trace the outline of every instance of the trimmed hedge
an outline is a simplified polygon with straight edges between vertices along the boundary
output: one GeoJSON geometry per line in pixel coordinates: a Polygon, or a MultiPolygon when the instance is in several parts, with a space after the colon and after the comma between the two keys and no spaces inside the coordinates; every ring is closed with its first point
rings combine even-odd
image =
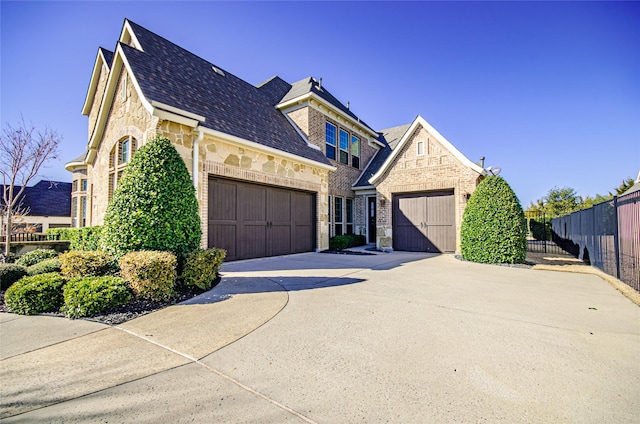
{"type": "Polygon", "coordinates": [[[51,249],[35,249],[37,250],[30,251],[24,254],[17,259],[15,263],[22,266],[27,267],[34,265],[44,260],[57,257],[59,253],[55,250],[51,249]]]}
{"type": "Polygon", "coordinates": [[[47,259],[37,263],[37,264],[27,267],[27,273],[31,276],[36,275],[53,272],[61,272],[61,260],[57,257],[53,258],[47,259]]]}
{"type": "Polygon", "coordinates": [[[4,290],[8,288],[17,281],[23,277],[27,275],[27,269],[23,266],[18,265],[9,263],[8,264],[0,263],[0,289],[4,290]]]}
{"type": "Polygon", "coordinates": [[[195,286],[203,290],[211,290],[212,284],[215,280],[226,255],[226,250],[213,248],[206,250],[198,250],[188,255],[185,262],[182,275],[182,279],[185,285],[190,286],[195,286]]]}
{"type": "Polygon", "coordinates": [[[70,280],[64,287],[63,292],[64,305],[61,310],[70,318],[85,317],[91,316],[124,304],[130,300],[131,296],[130,290],[124,280],[118,277],[107,276],[105,277],[87,277],[70,280]]]}
{"type": "Polygon", "coordinates": [[[119,257],[133,251],[171,251],[182,260],[186,255],[199,247],[201,238],[200,218],[198,214],[198,204],[191,178],[183,160],[168,139],[159,136],[150,140],[135,153],[120,180],[105,214],[102,248],[119,257]]]}
{"type": "Polygon", "coordinates": [[[98,250],[94,251],[72,251],[62,254],[59,258],[61,262],[61,272],[65,277],[70,278],[113,275],[117,273],[117,264],[108,252],[98,250]]]}
{"type": "Polygon", "coordinates": [[[475,262],[488,263],[524,263],[527,248],[526,233],[526,222],[520,202],[511,188],[503,178],[494,176],[488,176],[479,184],[469,200],[464,212],[461,230],[461,252],[464,259],[475,262]]]}
{"type": "Polygon", "coordinates": [[[62,289],[65,283],[63,277],[57,273],[47,273],[34,276],[28,276],[23,278],[8,288],[5,294],[5,302],[9,310],[16,313],[26,315],[31,315],[46,312],[58,311],[63,302],[63,298],[62,289]]]}
{"type": "Polygon", "coordinates": [[[120,261],[121,275],[123,279],[129,283],[135,295],[139,297],[155,300],[166,300],[171,298],[174,294],[175,283],[177,278],[177,260],[175,255],[171,252],[149,251],[140,251],[138,252],[131,252],[122,257],[120,261]]]}
{"type": "Polygon", "coordinates": [[[335,236],[329,240],[329,248],[332,250],[342,250],[350,247],[354,247],[361,246],[366,244],[366,237],[363,235],[358,235],[351,234],[347,235],[341,235],[335,236]]]}
{"type": "Polygon", "coordinates": [[[103,226],[94,226],[92,227],[70,228],[58,228],[48,229],[46,233],[49,235],[59,235],[61,240],[66,240],[70,241],[69,250],[99,250],[100,241],[102,234],[103,226]]]}

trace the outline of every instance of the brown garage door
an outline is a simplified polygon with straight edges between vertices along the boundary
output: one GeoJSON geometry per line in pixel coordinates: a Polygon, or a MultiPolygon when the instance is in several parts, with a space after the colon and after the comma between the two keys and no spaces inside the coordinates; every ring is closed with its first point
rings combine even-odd
{"type": "Polygon", "coordinates": [[[223,179],[209,179],[208,222],[208,246],[227,249],[227,260],[235,260],[279,255],[312,251],[314,247],[315,225],[315,199],[314,194],[223,179]]]}
{"type": "Polygon", "coordinates": [[[455,252],[456,237],[455,226],[455,215],[453,191],[439,191],[437,192],[427,192],[393,195],[393,243],[396,250],[434,252],[455,252]]]}

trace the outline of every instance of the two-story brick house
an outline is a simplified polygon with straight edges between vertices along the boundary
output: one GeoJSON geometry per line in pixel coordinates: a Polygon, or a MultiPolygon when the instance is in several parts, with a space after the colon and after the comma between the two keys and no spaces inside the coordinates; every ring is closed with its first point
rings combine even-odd
{"type": "Polygon", "coordinates": [[[377,132],[328,92],[321,79],[307,78],[291,84],[276,76],[255,86],[126,19],[114,52],[99,48],[83,110],[89,119],[87,152],[65,166],[84,189],[77,192],[85,214],[78,224],[101,225],[109,201],[132,155],[147,139],[160,134],[170,139],[184,160],[196,189],[203,232],[202,245],[227,248],[229,260],[327,249],[330,236],[349,233],[362,234],[382,249],[454,251],[459,244],[459,229],[465,204],[483,174],[483,169],[466,158],[419,115],[411,124],[377,132]]]}

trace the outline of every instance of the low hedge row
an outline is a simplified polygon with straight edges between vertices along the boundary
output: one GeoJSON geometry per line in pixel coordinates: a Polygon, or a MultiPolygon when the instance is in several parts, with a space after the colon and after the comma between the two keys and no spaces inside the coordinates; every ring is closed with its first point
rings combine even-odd
{"type": "Polygon", "coordinates": [[[36,275],[53,272],[61,272],[61,260],[57,257],[47,259],[39,262],[26,268],[27,274],[31,276],[36,275]]]}
{"type": "Polygon", "coordinates": [[[129,301],[131,297],[131,293],[129,288],[122,278],[110,276],[103,277],[91,277],[72,279],[65,285],[63,291],[64,305],[61,310],[69,317],[74,318],[91,316],[123,304],[129,301]]]}
{"type": "Polygon", "coordinates": [[[53,249],[36,249],[28,252],[19,257],[15,262],[15,264],[27,267],[34,265],[47,259],[54,258],[58,256],[58,252],[53,249]]]}
{"type": "Polygon", "coordinates": [[[67,278],[71,278],[112,275],[117,274],[118,270],[118,265],[107,252],[96,250],[90,251],[70,251],[60,255],[61,269],[62,274],[67,278]]]}
{"type": "Polygon", "coordinates": [[[89,251],[98,249],[103,230],[102,226],[94,226],[90,227],[70,228],[58,228],[48,229],[46,233],[52,235],[59,236],[59,240],[67,240],[71,242],[69,248],[72,250],[80,250],[89,251]]]}
{"type": "Polygon", "coordinates": [[[182,279],[185,285],[198,287],[203,290],[209,290],[215,280],[226,255],[226,249],[215,249],[201,250],[201,249],[193,252],[187,256],[182,274],[182,279]]]}
{"type": "Polygon", "coordinates": [[[329,241],[329,246],[331,250],[342,250],[347,248],[361,246],[366,244],[366,239],[364,235],[358,235],[350,234],[348,235],[340,235],[332,237],[329,241]]]}
{"type": "Polygon", "coordinates": [[[47,273],[38,275],[24,277],[7,289],[5,296],[5,302],[8,308],[13,312],[24,315],[31,315],[46,312],[50,312],[59,310],[63,302],[62,288],[65,282],[62,276],[57,273],[47,273]]]}
{"type": "Polygon", "coordinates": [[[165,300],[171,298],[174,293],[174,288],[177,277],[177,261],[176,257],[173,253],[164,251],[138,251],[128,253],[121,258],[120,263],[120,272],[123,279],[128,282],[133,291],[136,296],[156,300],[165,300]]]}
{"type": "Polygon", "coordinates": [[[23,277],[27,275],[27,269],[23,266],[18,265],[10,263],[0,263],[0,289],[5,290],[23,277]]]}
{"type": "MultiPolygon", "coordinates": [[[[57,257],[41,260],[50,253],[32,254],[33,259],[38,257],[39,262],[27,267],[15,264],[0,264],[0,282],[3,289],[7,288],[5,299],[8,309],[19,314],[33,314],[61,310],[71,318],[91,316],[128,302],[132,296],[157,300],[168,300],[174,295],[177,278],[177,258],[172,252],[148,251],[131,252],[121,258],[119,265],[121,278],[114,276],[118,271],[118,265],[108,253],[101,251],[71,251],[57,257]]],[[[222,249],[210,249],[194,251],[186,257],[183,265],[182,280],[185,285],[207,290],[211,288],[226,255],[226,251],[222,249]]],[[[22,262],[30,263],[31,259],[22,262]]]]}

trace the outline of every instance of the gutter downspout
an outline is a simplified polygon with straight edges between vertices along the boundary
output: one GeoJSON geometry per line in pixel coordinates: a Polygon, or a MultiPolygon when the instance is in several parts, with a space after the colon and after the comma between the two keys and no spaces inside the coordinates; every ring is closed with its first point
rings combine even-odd
{"type": "Polygon", "coordinates": [[[203,130],[199,129],[197,138],[193,142],[192,178],[193,183],[196,193],[196,197],[198,196],[198,192],[199,184],[198,185],[199,177],[199,143],[203,140],[204,136],[203,130]]]}

